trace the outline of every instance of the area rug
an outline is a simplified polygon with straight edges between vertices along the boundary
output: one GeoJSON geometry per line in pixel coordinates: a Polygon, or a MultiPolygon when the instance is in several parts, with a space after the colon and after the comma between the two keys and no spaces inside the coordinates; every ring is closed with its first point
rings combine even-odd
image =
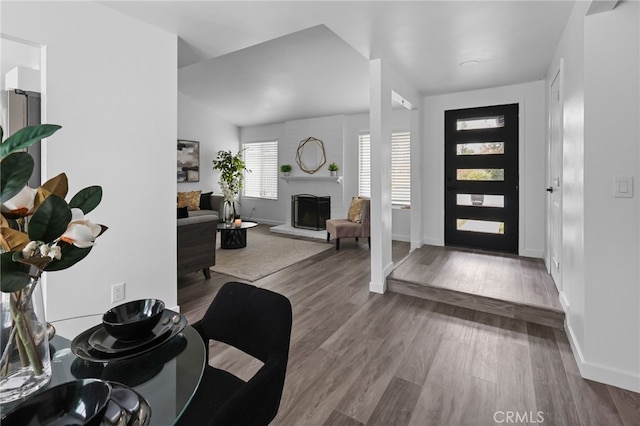
{"type": "Polygon", "coordinates": [[[216,265],[211,268],[212,271],[252,282],[271,274],[324,251],[334,247],[333,245],[326,243],[313,242],[276,235],[262,232],[258,229],[247,229],[247,247],[239,249],[220,249],[218,244],[216,251],[216,265]]]}

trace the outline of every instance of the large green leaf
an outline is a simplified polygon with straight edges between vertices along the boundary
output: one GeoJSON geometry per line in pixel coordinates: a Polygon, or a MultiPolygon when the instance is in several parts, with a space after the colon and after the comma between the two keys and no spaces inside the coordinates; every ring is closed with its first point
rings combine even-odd
{"type": "Polygon", "coordinates": [[[102,197],[102,188],[99,186],[91,186],[81,190],[73,197],[69,203],[69,208],[78,208],[82,210],[84,214],[87,214],[97,207],[101,201],[102,197]]]}
{"type": "Polygon", "coordinates": [[[50,195],[37,209],[30,220],[28,228],[29,238],[33,241],[42,241],[49,244],[65,232],[72,217],[71,211],[66,202],[61,198],[55,195],[50,195]]]}
{"type": "Polygon", "coordinates": [[[83,248],[79,248],[74,246],[70,244],[61,245],[61,251],[62,255],[60,260],[52,260],[50,264],[43,270],[48,271],[56,271],[65,269],[70,267],[86,257],[89,253],[93,247],[83,248]]]}
{"type": "Polygon", "coordinates": [[[30,266],[15,262],[12,259],[14,252],[7,252],[0,254],[0,291],[9,293],[20,290],[26,286],[30,281],[29,271],[30,266]]]}
{"type": "Polygon", "coordinates": [[[34,162],[31,156],[27,152],[12,153],[2,161],[0,167],[0,202],[4,203],[20,192],[24,188],[32,174],[34,167],[34,162]]]}
{"type": "Polygon", "coordinates": [[[2,159],[14,152],[29,147],[41,139],[49,137],[62,127],[58,125],[48,124],[42,124],[34,126],[29,126],[19,130],[0,144],[0,159],[2,159]]]}

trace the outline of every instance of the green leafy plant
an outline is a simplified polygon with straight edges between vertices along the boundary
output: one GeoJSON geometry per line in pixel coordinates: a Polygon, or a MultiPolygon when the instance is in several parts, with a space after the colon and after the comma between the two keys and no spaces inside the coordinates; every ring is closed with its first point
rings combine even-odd
{"type": "Polygon", "coordinates": [[[284,173],[288,173],[292,171],[292,166],[288,164],[284,164],[280,166],[280,171],[284,173]]]}
{"type": "Polygon", "coordinates": [[[334,162],[333,162],[328,165],[328,170],[330,171],[334,171],[334,172],[339,170],[339,169],[338,165],[334,162]]]}
{"type": "Polygon", "coordinates": [[[233,155],[231,151],[220,150],[217,154],[217,158],[213,161],[213,169],[221,172],[219,182],[225,201],[233,202],[243,185],[244,172],[251,172],[246,167],[242,157],[244,150],[240,150],[237,154],[233,155]]]}

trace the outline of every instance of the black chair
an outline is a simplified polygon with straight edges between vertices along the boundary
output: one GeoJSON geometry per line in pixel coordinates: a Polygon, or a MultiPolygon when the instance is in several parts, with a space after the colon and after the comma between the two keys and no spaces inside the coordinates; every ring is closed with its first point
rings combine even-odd
{"type": "Polygon", "coordinates": [[[207,360],[209,356],[208,342],[212,339],[233,346],[258,359],[264,363],[258,372],[247,382],[225,371],[207,365],[197,391],[178,424],[185,425],[267,425],[277,414],[283,390],[288,359],[292,321],[292,311],[290,301],[283,295],[247,284],[236,282],[228,282],[222,286],[202,319],[192,325],[202,336],[207,348],[207,360]]]}

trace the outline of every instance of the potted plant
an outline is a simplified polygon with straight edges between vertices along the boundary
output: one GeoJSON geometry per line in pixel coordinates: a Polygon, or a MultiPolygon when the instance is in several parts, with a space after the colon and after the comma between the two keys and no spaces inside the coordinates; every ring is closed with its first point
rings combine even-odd
{"type": "Polygon", "coordinates": [[[291,171],[292,171],[292,166],[288,164],[284,164],[280,166],[280,172],[281,172],[283,176],[289,176],[291,171]]]}
{"type": "Polygon", "coordinates": [[[234,155],[230,150],[226,151],[221,150],[217,152],[217,157],[213,162],[213,169],[221,172],[219,182],[225,202],[223,216],[224,220],[227,225],[231,225],[235,218],[235,207],[234,203],[240,190],[243,186],[243,172],[251,172],[246,167],[245,163],[242,158],[243,150],[234,155]]]}
{"type": "Polygon", "coordinates": [[[333,162],[329,164],[328,169],[330,172],[330,176],[337,176],[337,172],[339,169],[338,165],[334,162],[333,162]]]}

